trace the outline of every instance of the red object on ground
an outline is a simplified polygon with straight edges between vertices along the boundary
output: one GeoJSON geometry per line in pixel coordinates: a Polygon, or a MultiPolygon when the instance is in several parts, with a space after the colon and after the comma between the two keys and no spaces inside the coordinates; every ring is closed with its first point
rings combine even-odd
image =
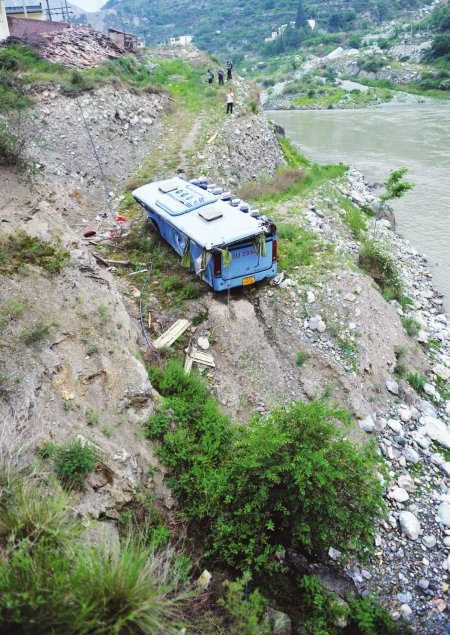
{"type": "Polygon", "coordinates": [[[119,215],[119,216],[116,217],[116,221],[119,222],[128,222],[129,219],[128,219],[124,217],[119,215]]]}
{"type": "Polygon", "coordinates": [[[84,237],[92,237],[96,235],[96,231],[94,230],[88,230],[83,233],[84,237]]]}

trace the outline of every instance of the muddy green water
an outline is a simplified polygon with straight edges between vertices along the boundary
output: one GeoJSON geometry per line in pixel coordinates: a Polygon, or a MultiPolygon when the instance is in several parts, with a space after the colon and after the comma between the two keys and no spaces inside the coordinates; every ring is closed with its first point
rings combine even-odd
{"type": "Polygon", "coordinates": [[[318,163],[335,163],[342,162],[352,165],[363,173],[369,182],[383,182],[391,169],[406,166],[409,170],[408,179],[416,185],[404,198],[393,202],[397,223],[397,231],[409,240],[416,249],[427,256],[436,286],[445,294],[447,310],[450,305],[450,103],[442,105],[412,106],[397,106],[360,110],[336,111],[275,111],[267,113],[268,117],[285,127],[287,136],[308,156],[318,163]]]}

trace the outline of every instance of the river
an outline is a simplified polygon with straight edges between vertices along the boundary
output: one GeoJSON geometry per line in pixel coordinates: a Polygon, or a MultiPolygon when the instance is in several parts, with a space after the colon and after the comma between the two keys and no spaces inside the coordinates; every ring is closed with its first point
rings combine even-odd
{"type": "Polygon", "coordinates": [[[271,111],[266,114],[285,128],[287,136],[310,158],[319,163],[336,163],[341,162],[352,165],[363,173],[369,182],[383,182],[391,170],[405,166],[409,171],[406,178],[416,186],[401,199],[392,202],[397,222],[397,231],[409,240],[416,249],[427,256],[437,288],[444,293],[447,308],[450,303],[450,103],[445,105],[387,106],[361,110],[283,111],[271,111]]]}

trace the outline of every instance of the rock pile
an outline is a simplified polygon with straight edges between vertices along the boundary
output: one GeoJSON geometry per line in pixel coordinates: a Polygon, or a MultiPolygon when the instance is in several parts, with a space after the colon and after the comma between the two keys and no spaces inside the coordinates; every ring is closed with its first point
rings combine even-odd
{"type": "Polygon", "coordinates": [[[153,123],[164,107],[168,97],[155,93],[142,92],[138,94],[120,86],[106,85],[78,97],[68,98],[56,87],[46,87],[36,94],[36,106],[31,113],[29,123],[33,130],[42,130],[41,137],[45,139],[45,145],[40,138],[34,143],[33,152],[39,162],[45,166],[47,175],[52,175],[82,190],[89,189],[90,194],[104,199],[104,188],[99,167],[92,146],[92,140],[104,171],[110,183],[118,182],[136,161],[136,157],[144,156],[147,151],[146,142],[159,132],[159,127],[153,123]]]}
{"type": "Polygon", "coordinates": [[[15,38],[22,43],[33,47],[41,57],[51,62],[64,64],[66,66],[79,69],[96,66],[102,61],[119,57],[125,54],[125,50],[116,44],[107,36],[99,31],[86,26],[78,25],[72,25],[60,31],[39,34],[39,36],[31,34],[22,38],[15,38]]]}

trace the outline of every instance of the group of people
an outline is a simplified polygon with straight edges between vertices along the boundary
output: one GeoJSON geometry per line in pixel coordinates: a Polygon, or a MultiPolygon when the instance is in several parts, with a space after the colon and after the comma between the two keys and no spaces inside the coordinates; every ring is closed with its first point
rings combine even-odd
{"type": "MultiPolygon", "coordinates": [[[[227,113],[233,114],[233,106],[234,96],[233,92],[230,87],[227,92],[227,113]]],[[[231,60],[227,60],[226,65],[227,81],[232,80],[232,71],[233,65],[231,60]]],[[[218,80],[219,85],[224,85],[224,78],[225,72],[221,67],[217,72],[218,80]]],[[[212,84],[214,80],[214,73],[212,69],[208,69],[208,83],[212,84]]]]}
{"type": "MultiPolygon", "coordinates": [[[[231,60],[227,60],[226,65],[227,81],[232,80],[232,71],[233,65],[231,60]]],[[[224,77],[225,71],[221,68],[217,71],[218,77],[219,85],[224,85],[224,77]]],[[[214,80],[214,72],[210,69],[208,69],[208,84],[212,84],[214,80]]]]}

